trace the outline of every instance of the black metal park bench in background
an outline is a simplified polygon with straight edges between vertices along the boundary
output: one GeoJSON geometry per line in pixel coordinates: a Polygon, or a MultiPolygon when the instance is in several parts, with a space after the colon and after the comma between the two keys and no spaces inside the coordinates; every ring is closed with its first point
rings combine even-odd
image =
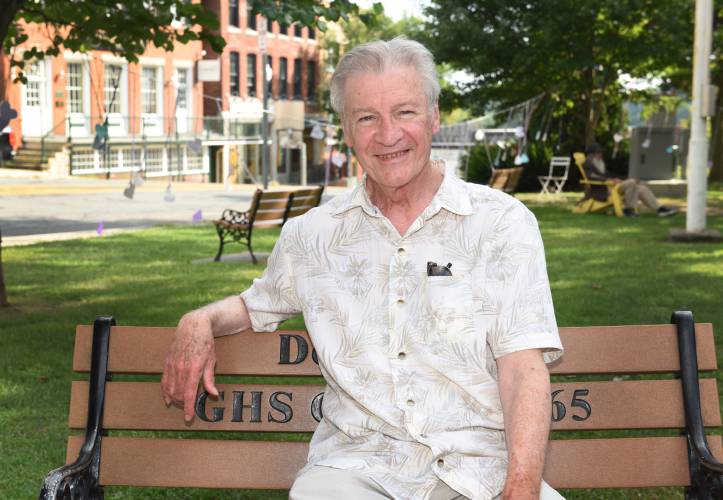
{"type": "Polygon", "coordinates": [[[323,192],[323,185],[314,187],[291,190],[276,190],[264,191],[260,189],[255,191],[250,208],[244,212],[231,209],[224,210],[220,219],[213,221],[219,238],[219,247],[214,260],[219,261],[223,252],[225,244],[229,241],[245,244],[249,250],[253,263],[257,264],[257,259],[253,252],[252,245],[252,237],[254,228],[265,227],[282,227],[287,220],[305,213],[320,204],[323,192]]]}
{"type": "MultiPolygon", "coordinates": [[[[113,318],[101,317],[91,326],[77,326],[73,364],[75,372],[90,373],[90,380],[72,381],[69,420],[70,429],[85,429],[85,436],[69,436],[65,466],[50,472],[44,480],[40,499],[101,498],[105,485],[258,489],[288,489],[307,456],[306,442],[217,439],[208,436],[215,431],[311,433],[323,416],[323,382],[309,338],[305,331],[281,331],[274,334],[247,332],[217,339],[217,374],[239,378],[232,383],[218,384],[221,398],[215,402],[201,390],[197,396],[194,421],[186,426],[180,409],[163,405],[159,383],[165,355],[174,335],[174,328],[116,326],[113,318]],[[246,383],[243,375],[314,377],[311,384],[246,383]],[[133,374],[156,374],[154,381],[133,380],[133,374]],[[124,381],[112,381],[114,374],[123,374],[124,381]],[[189,431],[201,431],[192,440],[187,437],[189,431]]],[[[705,428],[721,426],[718,386],[713,372],[717,367],[712,324],[695,324],[690,312],[675,312],[671,324],[560,328],[566,353],[550,370],[565,381],[552,383],[552,433],[544,477],[555,488],[593,488],[683,486],[689,499],[719,499],[723,497],[723,449],[720,435],[706,435],[705,428]],[[599,438],[597,430],[628,430],[613,437],[599,438]],[[657,375],[639,379],[638,374],[657,375]]]]}

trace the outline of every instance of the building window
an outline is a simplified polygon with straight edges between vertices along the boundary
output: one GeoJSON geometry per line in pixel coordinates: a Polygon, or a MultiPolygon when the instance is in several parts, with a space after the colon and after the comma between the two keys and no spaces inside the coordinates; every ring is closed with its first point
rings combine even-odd
{"type": "Polygon", "coordinates": [[[141,74],[141,108],[143,113],[154,114],[158,113],[157,102],[157,74],[158,72],[156,67],[143,67],[141,74]]]}
{"type": "Polygon", "coordinates": [[[288,29],[288,25],[284,23],[279,22],[279,33],[282,35],[287,35],[288,29]]]}
{"type": "Polygon", "coordinates": [[[27,79],[26,88],[25,105],[33,107],[37,107],[41,105],[41,82],[42,80],[40,64],[36,61],[28,65],[26,72],[27,79]]]}
{"type": "Polygon", "coordinates": [[[230,52],[230,67],[229,71],[230,89],[230,94],[233,96],[240,96],[240,69],[239,52],[230,52]]]}
{"type": "Polygon", "coordinates": [[[121,84],[122,66],[109,64],[106,64],[104,70],[104,95],[105,109],[106,113],[121,113],[121,105],[122,93],[121,84]]]}
{"type": "Polygon", "coordinates": [[[257,94],[257,58],[256,54],[247,54],[247,95],[250,97],[255,97],[257,94]]]}
{"type": "Polygon", "coordinates": [[[176,88],[177,92],[176,103],[176,109],[188,109],[188,71],[184,69],[176,69],[175,75],[176,79],[176,88]]]}
{"type": "Polygon", "coordinates": [[[239,5],[238,0],[229,0],[229,25],[235,27],[240,27],[239,16],[239,5]]]}
{"type": "Polygon", "coordinates": [[[295,23],[297,24],[294,24],[294,36],[297,37],[302,37],[302,27],[299,23],[295,23]]]}
{"type": "Polygon", "coordinates": [[[308,28],[308,38],[311,39],[315,39],[315,34],[316,36],[315,30],[315,26],[314,28],[313,26],[308,28]]]}
{"type": "Polygon", "coordinates": [[[247,28],[253,30],[257,30],[256,15],[252,13],[253,6],[253,0],[247,0],[246,6],[247,18],[247,28]]]}
{"type": "Polygon", "coordinates": [[[316,61],[307,61],[307,99],[310,101],[314,101],[316,98],[316,61]]]}
{"type": "Polygon", "coordinates": [[[67,66],[66,88],[68,103],[68,111],[71,113],[83,113],[83,104],[84,100],[83,87],[82,63],[68,63],[67,66]]]}
{"type": "Polygon", "coordinates": [[[302,99],[302,61],[299,57],[294,60],[293,89],[293,99],[302,99]]]}
{"type": "Polygon", "coordinates": [[[287,92],[288,82],[288,77],[287,58],[281,56],[279,64],[279,99],[286,99],[288,96],[287,92]]]}

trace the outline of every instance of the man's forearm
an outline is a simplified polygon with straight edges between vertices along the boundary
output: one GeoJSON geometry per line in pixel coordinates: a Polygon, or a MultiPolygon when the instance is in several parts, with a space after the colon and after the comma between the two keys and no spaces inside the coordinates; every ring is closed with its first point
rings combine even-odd
{"type": "Polygon", "coordinates": [[[251,323],[247,309],[243,300],[239,295],[233,295],[207,305],[185,314],[181,321],[195,323],[200,322],[204,322],[209,325],[213,333],[214,337],[218,337],[241,332],[251,327],[251,323]]]}
{"type": "Polygon", "coordinates": [[[498,359],[500,391],[504,415],[506,439],[509,458],[506,483],[502,498],[538,498],[541,482],[550,423],[550,392],[549,375],[539,350],[525,350],[498,359]]]}

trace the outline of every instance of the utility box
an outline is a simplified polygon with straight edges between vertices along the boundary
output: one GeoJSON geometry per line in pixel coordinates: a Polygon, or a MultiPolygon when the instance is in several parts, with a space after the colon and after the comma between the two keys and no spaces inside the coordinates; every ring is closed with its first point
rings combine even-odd
{"type": "Polygon", "coordinates": [[[644,126],[633,128],[630,141],[630,153],[628,177],[644,180],[667,180],[672,178],[678,165],[682,165],[684,170],[686,164],[689,133],[687,129],[671,127],[650,127],[644,126]]]}

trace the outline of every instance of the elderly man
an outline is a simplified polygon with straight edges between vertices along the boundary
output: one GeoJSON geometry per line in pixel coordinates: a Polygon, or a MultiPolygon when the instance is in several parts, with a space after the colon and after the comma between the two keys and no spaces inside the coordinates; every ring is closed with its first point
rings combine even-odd
{"type": "Polygon", "coordinates": [[[439,129],[438,80],[431,53],[419,43],[400,38],[357,46],[342,58],[331,82],[332,103],[341,118],[345,137],[366,172],[361,186],[286,224],[261,277],[243,293],[183,315],[168,357],[162,384],[167,404],[184,405],[186,418],[192,418],[194,401],[200,377],[207,391],[214,395],[214,337],[252,328],[260,332],[272,331],[286,318],[302,312],[327,384],[323,402],[323,418],[311,440],[308,461],[290,491],[291,499],[424,499],[561,498],[541,480],[550,422],[550,385],[546,364],[561,354],[539,231],[534,217],[519,201],[500,192],[461,181],[430,160],[432,135],[439,129]]]}

